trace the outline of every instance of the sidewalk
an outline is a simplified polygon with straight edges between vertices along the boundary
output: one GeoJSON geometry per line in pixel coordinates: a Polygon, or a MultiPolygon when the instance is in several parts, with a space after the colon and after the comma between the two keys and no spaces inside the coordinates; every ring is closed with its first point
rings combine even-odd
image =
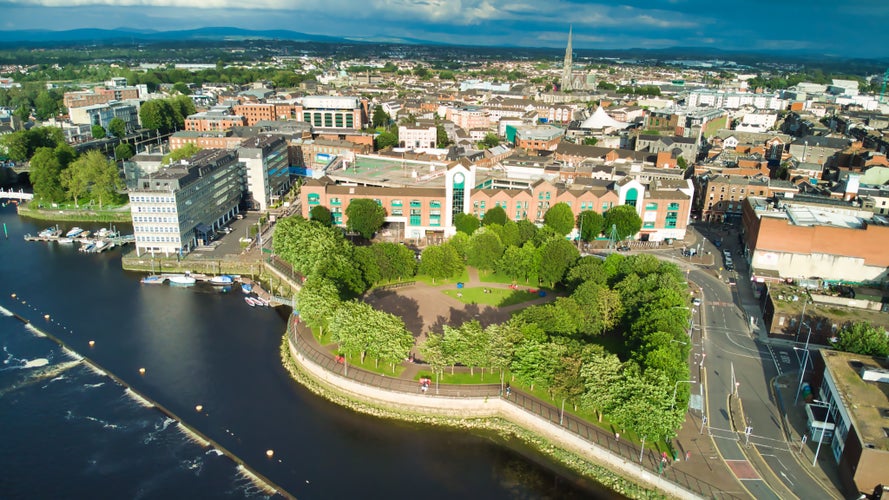
{"type": "Polygon", "coordinates": [[[776,400],[783,418],[781,422],[786,434],[786,438],[794,454],[802,469],[827,492],[834,492],[834,498],[840,499],[844,497],[840,493],[844,490],[839,474],[838,467],[827,439],[822,443],[818,458],[817,466],[813,466],[814,459],[818,443],[808,438],[807,425],[807,416],[805,410],[805,401],[800,397],[799,402],[794,404],[799,381],[797,372],[779,376],[773,381],[771,389],[775,392],[776,400]],[[807,436],[806,443],[802,443],[802,436],[807,436]]]}
{"type": "Polygon", "coordinates": [[[671,441],[679,454],[680,460],[673,462],[671,466],[685,473],[702,479],[718,488],[729,497],[750,497],[742,485],[729,468],[718,452],[713,440],[706,429],[701,434],[702,424],[701,416],[690,410],[686,415],[686,419],[676,438],[671,441]]]}

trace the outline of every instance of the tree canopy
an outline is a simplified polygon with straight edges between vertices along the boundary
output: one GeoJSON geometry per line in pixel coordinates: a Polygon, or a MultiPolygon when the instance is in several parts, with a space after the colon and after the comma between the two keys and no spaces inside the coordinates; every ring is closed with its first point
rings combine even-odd
{"type": "Polygon", "coordinates": [[[318,222],[327,227],[332,226],[334,221],[333,216],[330,210],[326,207],[322,205],[316,205],[309,211],[310,220],[318,222]]]}
{"type": "Polygon", "coordinates": [[[505,211],[501,206],[498,205],[493,207],[486,211],[483,217],[482,221],[482,225],[487,226],[491,224],[496,224],[503,225],[509,220],[505,211]]]}
{"type": "Polygon", "coordinates": [[[610,236],[611,228],[615,227],[617,240],[622,240],[631,237],[640,231],[642,226],[642,222],[634,206],[630,205],[622,205],[612,208],[607,211],[604,216],[604,221],[605,233],[610,236]]]}
{"type": "Polygon", "coordinates": [[[367,198],[354,198],[350,202],[345,212],[347,219],[347,228],[351,231],[357,232],[362,235],[365,239],[370,239],[382,226],[385,221],[386,211],[383,207],[377,204],[374,200],[367,198]]]}
{"type": "Polygon", "coordinates": [[[838,350],[850,352],[858,354],[874,356],[885,356],[889,355],[889,337],[883,327],[874,326],[864,321],[857,321],[844,326],[839,332],[837,342],[834,343],[834,347],[838,350]]]}
{"type": "Polygon", "coordinates": [[[549,208],[544,215],[544,223],[548,226],[553,228],[560,235],[565,236],[573,230],[575,218],[571,207],[566,203],[560,202],[549,208]]]}

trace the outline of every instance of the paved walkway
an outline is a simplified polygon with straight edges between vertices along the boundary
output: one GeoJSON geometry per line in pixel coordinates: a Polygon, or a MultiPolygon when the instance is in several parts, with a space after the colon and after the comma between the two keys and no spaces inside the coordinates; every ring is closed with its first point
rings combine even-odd
{"type": "MultiPolygon", "coordinates": [[[[555,300],[556,296],[552,294],[524,303],[502,308],[484,306],[481,310],[475,305],[463,303],[442,293],[443,287],[452,287],[456,285],[445,285],[434,287],[421,283],[412,286],[391,290],[368,299],[374,306],[395,314],[401,314],[407,311],[415,311],[406,317],[406,324],[411,323],[414,327],[421,326],[420,333],[410,328],[418,340],[423,339],[430,328],[439,327],[441,318],[449,318],[448,324],[460,324],[457,318],[465,317],[467,310],[485,324],[507,319],[513,312],[530,306],[555,300]],[[434,314],[434,322],[425,318],[424,314],[434,314]],[[419,315],[419,321],[413,319],[415,314],[419,315]]],[[[679,461],[668,460],[667,468],[674,468],[682,474],[698,478],[722,492],[722,498],[750,498],[748,494],[718,453],[712,438],[706,430],[702,431],[701,416],[695,411],[688,411],[685,423],[672,443],[679,455],[679,461]]],[[[398,378],[415,381],[421,372],[430,372],[428,365],[406,361],[401,365],[405,368],[398,378]]],[[[508,288],[509,284],[481,282],[477,270],[469,268],[466,287],[486,286],[492,288],[508,288]]],[[[650,454],[659,454],[650,445],[645,449],[650,454]]],[[[638,457],[641,450],[638,446],[629,446],[635,449],[634,456],[638,457]]],[[[468,372],[469,368],[459,367],[455,370],[468,372]]],[[[551,406],[541,401],[542,405],[551,406]]]]}

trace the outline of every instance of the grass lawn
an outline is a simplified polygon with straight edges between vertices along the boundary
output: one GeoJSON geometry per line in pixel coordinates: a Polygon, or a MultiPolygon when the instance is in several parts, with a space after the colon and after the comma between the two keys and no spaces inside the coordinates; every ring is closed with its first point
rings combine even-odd
{"type": "MultiPolygon", "coordinates": [[[[381,361],[377,367],[375,361],[371,356],[366,356],[364,363],[360,363],[360,356],[356,356],[346,358],[350,366],[358,367],[368,371],[388,376],[397,377],[406,369],[400,363],[396,364],[394,372],[392,366],[388,363],[381,361]]],[[[337,347],[333,342],[330,333],[326,330],[323,336],[319,339],[317,335],[317,329],[313,327],[313,334],[323,348],[334,355],[338,354],[337,347]]]]}
{"type": "Polygon", "coordinates": [[[481,304],[500,307],[522,303],[538,298],[540,295],[529,293],[527,289],[521,290],[517,290],[497,288],[473,287],[475,288],[451,289],[443,290],[443,293],[460,301],[467,304],[481,304]],[[490,293],[484,293],[486,289],[490,293]]]}
{"type": "MultiPolygon", "coordinates": [[[[445,369],[442,374],[442,378],[439,382],[443,384],[460,384],[464,385],[487,384],[496,384],[500,382],[500,377],[499,372],[486,369],[483,374],[481,368],[477,368],[474,374],[462,371],[451,374],[449,369],[445,369]]],[[[431,369],[419,372],[415,379],[427,377],[435,381],[435,377],[431,369]]]]}

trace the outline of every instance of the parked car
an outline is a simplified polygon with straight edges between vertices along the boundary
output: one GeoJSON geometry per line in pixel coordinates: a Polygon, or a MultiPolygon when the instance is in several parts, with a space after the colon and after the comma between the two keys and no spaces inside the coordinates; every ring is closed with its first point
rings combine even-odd
{"type": "Polygon", "coordinates": [[[700,306],[702,302],[700,298],[695,297],[692,301],[693,306],[700,306]]]}
{"type": "Polygon", "coordinates": [[[617,251],[622,252],[626,252],[631,250],[631,249],[628,245],[617,246],[617,251]]]}

